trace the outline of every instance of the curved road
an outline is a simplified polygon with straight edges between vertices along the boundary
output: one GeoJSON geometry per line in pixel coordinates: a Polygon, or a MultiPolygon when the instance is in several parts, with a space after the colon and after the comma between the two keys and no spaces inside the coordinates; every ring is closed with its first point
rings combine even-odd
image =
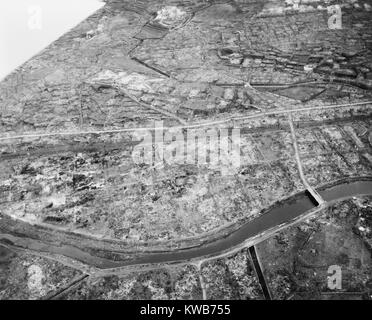
{"type": "MultiPolygon", "coordinates": [[[[278,231],[283,226],[298,220],[306,214],[322,207],[316,207],[306,193],[301,193],[290,198],[280,204],[276,205],[269,209],[259,217],[245,224],[225,237],[198,247],[153,253],[143,253],[139,252],[136,256],[126,253],[122,250],[116,250],[107,246],[104,241],[89,239],[99,243],[94,247],[86,247],[82,241],[74,245],[64,243],[63,232],[57,231],[50,233],[48,241],[43,241],[42,237],[38,237],[34,234],[26,234],[32,226],[23,222],[13,221],[8,217],[0,218],[0,241],[18,247],[55,254],[60,254],[77,260],[89,265],[103,269],[107,269],[133,265],[182,262],[197,258],[216,256],[222,253],[233,249],[251,239],[259,242],[262,235],[270,230],[271,233],[278,231]],[[14,226],[9,228],[9,224],[14,226]]],[[[372,195],[372,179],[362,179],[340,183],[333,186],[318,189],[318,191],[327,204],[343,199],[364,195],[372,195]]]]}

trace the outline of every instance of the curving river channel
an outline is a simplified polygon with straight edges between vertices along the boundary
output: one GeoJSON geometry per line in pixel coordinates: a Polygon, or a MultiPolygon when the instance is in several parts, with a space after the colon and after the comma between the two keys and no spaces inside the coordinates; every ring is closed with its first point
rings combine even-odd
{"type": "MultiPolygon", "coordinates": [[[[227,236],[198,247],[153,253],[143,253],[143,256],[125,256],[119,259],[115,258],[105,258],[97,256],[94,253],[86,251],[70,245],[64,245],[59,241],[60,245],[44,243],[34,239],[28,238],[23,235],[21,237],[4,231],[4,227],[0,227],[0,240],[13,245],[39,251],[63,255],[102,269],[115,268],[130,265],[181,262],[197,258],[209,256],[215,256],[240,245],[244,242],[257,236],[269,230],[274,230],[287,223],[289,223],[300,218],[311,210],[316,208],[316,205],[304,191],[276,205],[269,209],[259,217],[243,225],[238,229],[232,232],[227,236]]],[[[335,185],[321,188],[317,190],[321,196],[327,203],[331,203],[356,196],[367,195],[372,195],[372,180],[358,180],[356,181],[340,183],[335,185]]],[[[100,250],[110,250],[108,248],[100,250]]]]}

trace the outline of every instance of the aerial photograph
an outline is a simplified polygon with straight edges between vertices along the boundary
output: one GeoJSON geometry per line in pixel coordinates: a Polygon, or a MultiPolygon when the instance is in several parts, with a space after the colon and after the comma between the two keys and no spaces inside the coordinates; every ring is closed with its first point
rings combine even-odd
{"type": "Polygon", "coordinates": [[[234,312],[233,300],[256,300],[372,300],[372,0],[13,0],[0,3],[0,300],[118,300],[137,301],[135,314],[173,318],[180,315],[228,315],[234,312]]]}

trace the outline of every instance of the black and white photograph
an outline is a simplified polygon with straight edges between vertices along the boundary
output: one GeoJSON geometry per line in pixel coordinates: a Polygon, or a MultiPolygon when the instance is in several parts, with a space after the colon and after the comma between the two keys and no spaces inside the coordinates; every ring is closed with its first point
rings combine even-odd
{"type": "Polygon", "coordinates": [[[358,300],[372,300],[372,0],[0,0],[0,304],[6,300],[119,300],[133,315],[127,319],[169,319],[211,316],[215,319],[235,318],[258,299],[267,304],[288,300],[358,300]]]}

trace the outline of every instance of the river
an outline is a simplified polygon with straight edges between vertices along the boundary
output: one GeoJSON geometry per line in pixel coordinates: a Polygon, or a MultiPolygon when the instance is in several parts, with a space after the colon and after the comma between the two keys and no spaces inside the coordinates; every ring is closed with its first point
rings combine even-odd
{"type": "MultiPolygon", "coordinates": [[[[270,208],[259,217],[246,223],[236,230],[227,236],[198,247],[155,253],[143,253],[143,256],[125,259],[118,261],[114,259],[109,259],[96,256],[74,246],[62,244],[58,245],[43,243],[39,240],[24,237],[24,235],[20,238],[16,236],[5,233],[3,229],[0,234],[0,240],[22,247],[34,250],[64,255],[82,262],[104,269],[132,265],[176,262],[186,261],[192,259],[210,256],[215,256],[240,245],[245,241],[258,236],[266,231],[283,225],[298,219],[311,210],[317,207],[304,191],[270,208]]],[[[372,195],[372,180],[357,180],[359,181],[345,182],[331,186],[317,189],[319,193],[328,203],[332,203],[336,201],[362,195],[372,195]]]]}

